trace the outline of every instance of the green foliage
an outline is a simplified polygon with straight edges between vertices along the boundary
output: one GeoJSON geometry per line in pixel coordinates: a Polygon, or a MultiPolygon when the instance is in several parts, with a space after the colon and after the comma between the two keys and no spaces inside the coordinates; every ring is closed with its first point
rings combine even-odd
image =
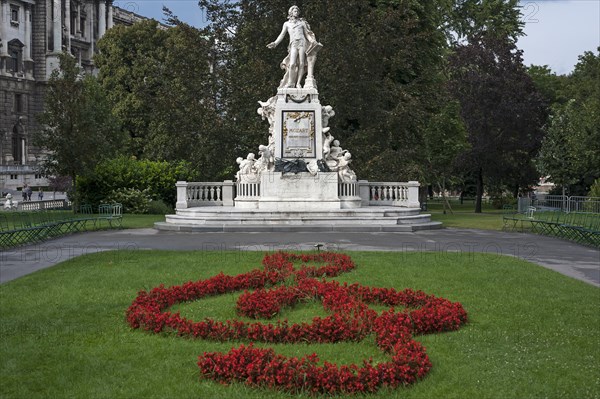
{"type": "Polygon", "coordinates": [[[491,199],[491,203],[494,209],[503,209],[504,205],[513,205],[513,206],[517,204],[517,200],[514,196],[510,195],[503,195],[501,196],[495,197],[491,199]]]}
{"type": "Polygon", "coordinates": [[[454,97],[460,102],[461,114],[468,132],[469,150],[462,154],[460,166],[466,173],[476,177],[477,187],[477,195],[476,212],[481,212],[481,199],[486,181],[489,186],[514,188],[525,187],[537,181],[538,177],[532,162],[540,147],[543,134],[542,128],[547,116],[545,104],[522,63],[522,54],[511,41],[491,36],[479,36],[470,39],[467,43],[456,46],[455,50],[449,59],[451,71],[450,89],[454,97]]]}
{"type": "Polygon", "coordinates": [[[540,170],[546,175],[550,176],[550,180],[561,186],[572,186],[569,195],[585,195],[593,183],[600,175],[600,114],[597,108],[592,105],[595,101],[587,101],[582,103],[576,100],[572,100],[563,106],[555,105],[547,127],[547,134],[544,139],[541,152],[538,159],[540,170]]]}
{"type": "Polygon", "coordinates": [[[171,206],[167,205],[164,201],[160,200],[151,200],[149,204],[148,212],[149,214],[160,215],[173,214],[175,209],[171,206]]]}
{"type": "Polygon", "coordinates": [[[588,194],[589,197],[595,197],[600,198],[600,178],[597,178],[592,185],[588,194]]]}
{"type": "Polygon", "coordinates": [[[34,134],[35,144],[48,151],[44,166],[45,173],[49,175],[68,176],[74,180],[76,176],[85,176],[90,174],[99,162],[109,157],[113,157],[122,149],[123,137],[116,120],[112,117],[109,103],[102,88],[93,76],[82,76],[82,72],[71,55],[65,53],[59,55],[60,67],[51,74],[45,94],[45,108],[39,119],[42,129],[34,134]]]}
{"type": "Polygon", "coordinates": [[[444,27],[449,40],[456,44],[466,38],[472,38],[479,35],[492,35],[498,38],[508,39],[514,43],[523,33],[524,22],[521,17],[521,7],[518,0],[438,0],[439,5],[444,8],[446,17],[444,27]]]}
{"type": "MultiPolygon", "coordinates": [[[[555,190],[562,192],[563,185],[569,195],[586,195],[594,181],[600,177],[600,86],[598,82],[600,78],[600,47],[597,53],[587,51],[579,57],[579,61],[571,75],[562,77],[559,85],[554,77],[549,79],[559,88],[553,91],[558,94],[551,96],[552,104],[552,112],[546,125],[546,133],[537,162],[540,172],[551,177],[549,179],[559,186],[555,190]]],[[[543,90],[547,90],[548,76],[543,81],[537,78],[536,82],[543,90]]]]}
{"type": "Polygon", "coordinates": [[[168,204],[174,205],[176,200],[176,192],[175,183],[179,180],[193,181],[197,179],[197,175],[186,161],[175,162],[140,160],[124,157],[114,159],[105,161],[97,166],[93,175],[79,178],[78,183],[81,201],[95,205],[100,203],[114,191],[120,189],[129,189],[146,190],[152,200],[161,200],[168,204]]]}
{"type": "Polygon", "coordinates": [[[191,163],[198,171],[203,180],[223,178],[227,160],[235,161],[233,131],[224,129],[220,112],[216,104],[215,74],[211,73],[210,55],[214,48],[204,32],[174,19],[177,25],[166,30],[160,29],[156,21],[142,21],[131,26],[112,29],[99,41],[100,52],[94,60],[100,68],[99,80],[109,92],[114,106],[114,113],[129,133],[132,144],[132,154],[139,158],[170,161],[185,160],[191,163]]]}
{"type": "Polygon", "coordinates": [[[532,65],[527,68],[527,72],[534,82],[538,90],[549,105],[557,103],[563,104],[568,101],[568,77],[564,75],[556,75],[547,65],[541,66],[532,65]]]}
{"type": "Polygon", "coordinates": [[[143,214],[148,213],[151,200],[149,189],[140,190],[136,188],[120,188],[110,192],[108,196],[102,201],[106,203],[122,203],[124,210],[124,212],[136,214],[143,214]]]}

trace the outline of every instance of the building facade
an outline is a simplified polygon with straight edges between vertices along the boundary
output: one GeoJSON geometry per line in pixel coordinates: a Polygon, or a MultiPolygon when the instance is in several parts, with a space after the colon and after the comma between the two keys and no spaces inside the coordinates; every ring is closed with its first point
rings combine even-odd
{"type": "Polygon", "coordinates": [[[88,73],[94,73],[93,57],[96,52],[96,43],[108,29],[117,24],[130,25],[145,18],[114,6],[111,0],[0,0],[0,189],[19,189],[25,184],[35,187],[48,185],[47,179],[39,173],[38,166],[44,158],[44,152],[32,145],[32,137],[37,128],[36,115],[43,111],[45,87],[51,73],[59,66],[58,55],[62,52],[68,52],[76,57],[81,67],[88,73]]]}

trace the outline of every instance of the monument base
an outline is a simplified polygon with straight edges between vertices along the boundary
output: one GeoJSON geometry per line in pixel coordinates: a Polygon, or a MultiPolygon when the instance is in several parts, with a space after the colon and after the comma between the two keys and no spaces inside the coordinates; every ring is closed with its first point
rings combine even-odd
{"type": "Polygon", "coordinates": [[[320,173],[314,176],[306,172],[295,174],[284,174],[281,172],[266,172],[261,175],[261,195],[258,201],[258,209],[269,211],[323,211],[341,209],[341,202],[338,196],[338,182],[337,173],[320,173]]]}

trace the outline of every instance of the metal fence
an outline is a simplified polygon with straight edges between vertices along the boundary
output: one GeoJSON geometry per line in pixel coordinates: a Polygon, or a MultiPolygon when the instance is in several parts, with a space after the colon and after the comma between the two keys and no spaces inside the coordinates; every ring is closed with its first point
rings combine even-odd
{"type": "Polygon", "coordinates": [[[547,196],[534,199],[525,197],[526,198],[519,198],[518,205],[518,209],[520,213],[524,213],[530,205],[539,210],[558,210],[569,213],[569,212],[590,213],[600,213],[600,197],[573,196],[551,195],[545,195],[547,196]]]}

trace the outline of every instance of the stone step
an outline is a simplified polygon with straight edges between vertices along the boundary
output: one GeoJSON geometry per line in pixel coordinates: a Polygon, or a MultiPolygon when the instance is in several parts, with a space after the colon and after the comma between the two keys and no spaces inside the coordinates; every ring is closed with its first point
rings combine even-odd
{"type": "Polygon", "coordinates": [[[398,217],[419,216],[420,210],[417,208],[391,209],[387,207],[377,207],[350,209],[341,209],[329,211],[288,211],[282,212],[258,210],[236,209],[232,207],[195,207],[197,208],[181,209],[177,210],[177,216],[188,218],[201,218],[219,216],[224,216],[238,218],[249,218],[253,217],[270,218],[288,218],[309,217],[313,218],[328,217],[337,217],[341,218],[352,217],[366,217],[370,218],[381,217],[398,217]]]}
{"type": "Polygon", "coordinates": [[[230,225],[248,225],[263,224],[270,225],[274,224],[287,225],[332,224],[339,225],[344,224],[379,225],[406,225],[426,223],[430,221],[430,215],[426,214],[400,217],[349,216],[331,215],[318,217],[311,215],[295,216],[291,217],[286,215],[222,215],[221,214],[201,217],[193,217],[178,215],[166,215],[166,222],[170,223],[196,225],[213,225],[217,224],[230,225]]]}
{"type": "Polygon", "coordinates": [[[442,228],[442,222],[432,222],[407,225],[408,224],[396,225],[373,225],[351,224],[321,224],[299,225],[266,225],[262,224],[256,225],[202,225],[180,224],[162,222],[158,222],[154,225],[157,230],[165,230],[185,232],[412,232],[422,230],[429,230],[442,228]]]}

